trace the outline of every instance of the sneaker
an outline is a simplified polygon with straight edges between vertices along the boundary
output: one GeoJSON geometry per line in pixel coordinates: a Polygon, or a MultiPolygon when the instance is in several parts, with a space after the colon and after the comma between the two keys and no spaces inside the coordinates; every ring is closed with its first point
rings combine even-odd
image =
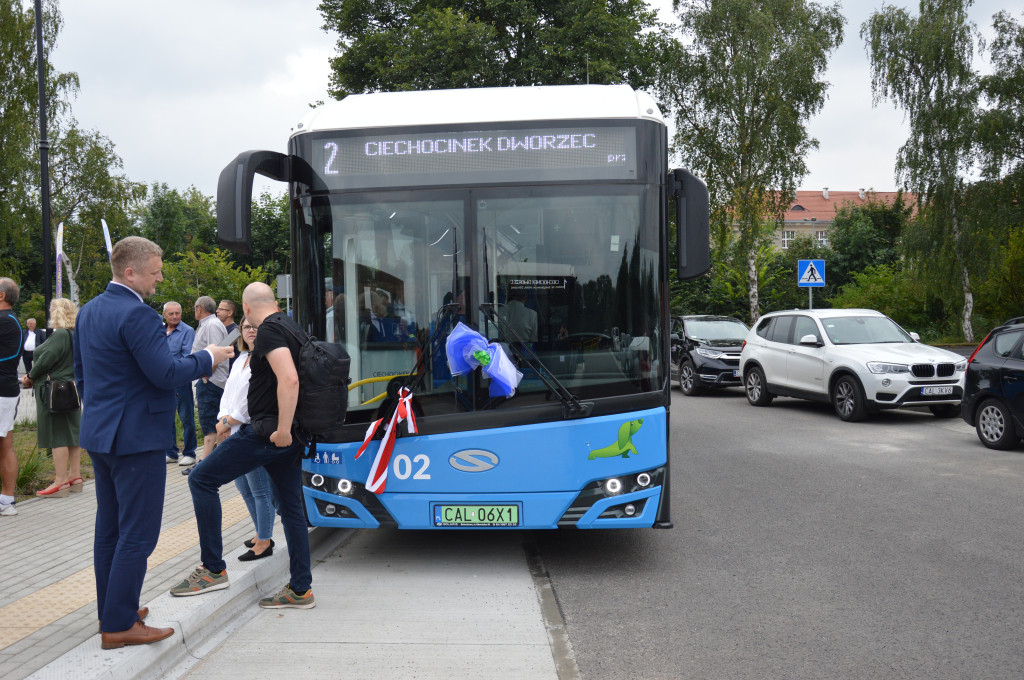
{"type": "Polygon", "coordinates": [[[14,502],[9,504],[0,504],[0,516],[14,516],[18,514],[14,502]]]}
{"type": "Polygon", "coordinates": [[[190,576],[169,591],[174,596],[184,597],[227,588],[230,584],[226,570],[217,574],[201,566],[196,568],[190,576]]]}
{"type": "Polygon", "coordinates": [[[183,455],[178,462],[178,466],[190,466],[195,464],[196,460],[194,456],[183,455]]]}
{"type": "Polygon", "coordinates": [[[261,608],[287,608],[310,609],[315,607],[315,599],[311,589],[307,591],[305,595],[301,596],[297,595],[290,587],[290,585],[286,585],[280,592],[271,597],[261,599],[259,603],[261,608]]]}
{"type": "Polygon", "coordinates": [[[170,464],[177,463],[179,459],[177,455],[177,454],[173,456],[171,455],[166,455],[165,458],[166,463],[170,464]]]}

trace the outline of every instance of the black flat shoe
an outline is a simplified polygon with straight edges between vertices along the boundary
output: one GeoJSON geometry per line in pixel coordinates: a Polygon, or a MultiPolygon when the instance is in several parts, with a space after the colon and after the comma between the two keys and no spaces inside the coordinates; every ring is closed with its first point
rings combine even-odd
{"type": "Polygon", "coordinates": [[[263,553],[257,554],[251,549],[238,557],[239,561],[243,561],[243,562],[256,560],[271,556],[273,553],[273,546],[266,549],[263,553]]]}
{"type": "MultiPolygon", "coordinates": [[[[249,540],[244,541],[243,545],[248,548],[253,548],[255,544],[254,540],[249,539],[249,540]]],[[[270,548],[275,547],[275,543],[273,539],[270,539],[270,548]]]]}

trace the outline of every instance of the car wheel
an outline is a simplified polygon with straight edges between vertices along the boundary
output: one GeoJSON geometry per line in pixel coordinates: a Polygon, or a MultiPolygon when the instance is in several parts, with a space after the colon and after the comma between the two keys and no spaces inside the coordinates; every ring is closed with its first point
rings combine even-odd
{"type": "Polygon", "coordinates": [[[766,380],[763,372],[761,368],[755,366],[748,371],[745,377],[745,391],[749,403],[754,406],[768,406],[774,397],[768,392],[766,380]]]}
{"type": "Polygon", "coordinates": [[[933,415],[939,418],[954,418],[960,416],[961,413],[961,409],[959,405],[953,405],[946,404],[942,405],[938,405],[930,406],[929,409],[933,415]]]}
{"type": "Polygon", "coordinates": [[[680,387],[684,395],[689,396],[693,396],[699,393],[700,389],[697,383],[697,377],[694,365],[691,360],[687,360],[682,363],[679,373],[679,381],[680,387]]]}
{"type": "Polygon", "coordinates": [[[999,450],[1005,450],[1015,448],[1017,441],[1011,415],[1006,407],[996,399],[989,399],[981,404],[976,417],[976,430],[979,438],[986,447],[999,450]]]}
{"type": "Polygon", "coordinates": [[[868,414],[862,389],[858,380],[851,375],[844,375],[837,380],[832,390],[832,402],[836,412],[842,420],[849,422],[857,422],[865,419],[868,414]]]}

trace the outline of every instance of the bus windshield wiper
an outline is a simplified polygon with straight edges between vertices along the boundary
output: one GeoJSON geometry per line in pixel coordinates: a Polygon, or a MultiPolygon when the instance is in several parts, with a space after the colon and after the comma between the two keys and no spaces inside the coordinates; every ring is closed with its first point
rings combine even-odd
{"type": "Polygon", "coordinates": [[[479,310],[498,327],[499,337],[510,338],[509,347],[518,358],[532,368],[551,393],[563,403],[563,414],[566,419],[580,418],[589,416],[594,406],[593,402],[587,402],[581,403],[537,356],[515,329],[501,315],[496,312],[497,304],[484,303],[480,305],[479,310]]]}

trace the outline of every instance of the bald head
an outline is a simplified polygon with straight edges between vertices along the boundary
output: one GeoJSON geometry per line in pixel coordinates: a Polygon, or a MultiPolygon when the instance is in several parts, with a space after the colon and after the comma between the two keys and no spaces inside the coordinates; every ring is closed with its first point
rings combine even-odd
{"type": "Polygon", "coordinates": [[[258,326],[268,316],[279,311],[278,303],[270,286],[261,282],[253,282],[244,289],[242,299],[243,311],[252,324],[258,326]]]}

